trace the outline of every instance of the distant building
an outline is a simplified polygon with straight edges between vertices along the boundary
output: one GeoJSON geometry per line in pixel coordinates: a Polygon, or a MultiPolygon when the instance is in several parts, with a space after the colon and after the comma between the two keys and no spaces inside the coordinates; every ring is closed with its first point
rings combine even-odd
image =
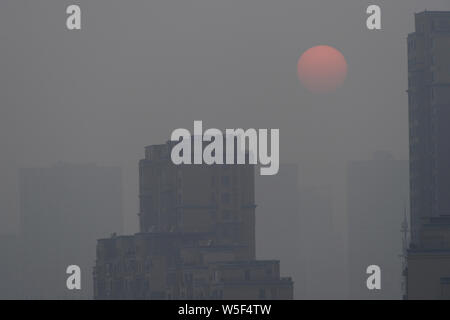
{"type": "Polygon", "coordinates": [[[381,152],[376,152],[372,160],[360,161],[353,161],[348,165],[347,182],[348,242],[349,298],[354,299],[402,299],[401,287],[402,279],[402,261],[400,257],[402,253],[402,243],[401,226],[408,200],[408,160],[395,160],[389,153],[381,152]],[[382,272],[382,290],[368,290],[366,284],[367,277],[366,268],[371,265],[378,265],[382,272]]]}
{"type": "Polygon", "coordinates": [[[0,251],[2,255],[0,263],[0,300],[25,298],[20,285],[18,285],[21,281],[23,264],[22,261],[22,247],[20,238],[16,235],[0,235],[0,251]]]}
{"type": "Polygon", "coordinates": [[[448,138],[450,134],[450,55],[450,12],[426,11],[415,15],[415,32],[408,35],[408,74],[410,170],[411,218],[411,241],[405,273],[407,280],[406,298],[411,299],[449,299],[450,259],[450,222],[450,146],[448,138]]]}
{"type": "Polygon", "coordinates": [[[297,289],[301,298],[308,299],[340,299],[345,298],[341,295],[345,290],[343,276],[345,273],[345,257],[344,242],[341,236],[337,231],[334,221],[334,212],[335,214],[333,192],[331,186],[314,186],[304,185],[300,187],[299,198],[300,217],[299,218],[298,242],[300,243],[300,260],[302,263],[301,269],[303,274],[302,288],[297,289]]]}
{"type": "Polygon", "coordinates": [[[283,262],[281,266],[283,273],[291,275],[295,284],[294,298],[297,299],[304,297],[301,293],[304,287],[303,283],[305,279],[304,266],[304,262],[302,258],[300,235],[299,184],[298,172],[299,168],[297,164],[281,164],[278,173],[272,176],[264,176],[256,175],[255,180],[255,189],[257,208],[256,233],[257,257],[263,259],[268,257],[279,259],[283,262]]]}
{"type": "Polygon", "coordinates": [[[174,165],[170,158],[171,143],[145,147],[145,158],[139,162],[140,233],[130,236],[113,237],[99,240],[97,246],[97,260],[94,272],[94,299],[292,299],[293,285],[290,278],[280,278],[279,261],[270,260],[264,261],[255,260],[255,226],[254,165],[174,165]]]}
{"type": "Polygon", "coordinates": [[[123,224],[122,217],[122,186],[121,169],[113,167],[104,167],[93,165],[60,164],[47,168],[29,168],[20,170],[19,192],[20,199],[21,237],[23,257],[23,277],[22,286],[27,298],[50,299],[61,299],[92,298],[92,278],[88,276],[91,272],[95,261],[95,252],[93,246],[98,238],[107,236],[114,232],[121,232],[123,224]],[[70,265],[79,265],[82,271],[82,290],[69,291],[66,287],[66,268],[70,265]]]}

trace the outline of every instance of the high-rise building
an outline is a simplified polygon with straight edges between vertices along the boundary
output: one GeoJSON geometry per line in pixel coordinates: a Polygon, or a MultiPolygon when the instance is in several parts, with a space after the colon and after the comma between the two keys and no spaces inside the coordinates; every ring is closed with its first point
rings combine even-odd
{"type": "Polygon", "coordinates": [[[411,243],[407,254],[406,281],[406,298],[411,299],[450,299],[450,151],[450,144],[448,138],[450,134],[450,57],[450,12],[425,11],[415,15],[415,32],[408,36],[408,81],[410,144],[410,187],[411,209],[411,243]]]}
{"type": "Polygon", "coordinates": [[[341,236],[336,227],[334,216],[335,216],[335,206],[332,186],[328,185],[301,185],[299,192],[299,206],[300,210],[299,225],[300,260],[302,263],[301,269],[304,275],[302,283],[304,287],[297,290],[303,299],[342,299],[346,284],[344,279],[345,273],[345,253],[344,248],[345,244],[341,236]]]}
{"type": "Polygon", "coordinates": [[[300,184],[299,177],[299,164],[281,164],[277,175],[271,176],[255,176],[255,182],[257,206],[257,256],[262,258],[273,257],[282,261],[282,270],[293,277],[295,284],[294,299],[339,299],[344,297],[346,284],[344,277],[346,261],[344,247],[345,243],[338,231],[334,220],[335,208],[333,201],[333,189],[329,186],[316,186],[300,184]]]}
{"type": "Polygon", "coordinates": [[[411,231],[411,240],[413,245],[419,245],[420,241],[419,235],[424,219],[441,216],[450,215],[450,147],[448,139],[450,135],[450,65],[450,12],[425,11],[415,15],[415,32],[408,35],[408,82],[409,116],[410,166],[411,231]]]}
{"type": "Polygon", "coordinates": [[[295,299],[303,298],[302,291],[304,288],[305,275],[304,270],[304,262],[302,256],[300,233],[299,186],[299,179],[298,175],[299,167],[297,164],[280,164],[279,171],[276,175],[268,176],[255,175],[255,189],[257,208],[256,232],[257,254],[257,258],[266,258],[270,257],[282,260],[282,271],[287,274],[291,275],[296,285],[294,295],[295,299]]]}
{"type": "Polygon", "coordinates": [[[214,235],[214,242],[218,245],[233,245],[238,244],[245,247],[247,254],[247,259],[255,259],[255,215],[254,182],[254,166],[250,165],[174,165],[170,159],[169,144],[146,147],[146,157],[139,162],[139,191],[140,206],[139,219],[141,232],[157,231],[162,232],[176,231],[185,233],[194,232],[202,232],[214,235]]]}
{"type": "Polygon", "coordinates": [[[19,298],[62,299],[92,298],[92,278],[86,275],[90,273],[94,265],[95,257],[94,247],[97,238],[108,236],[112,233],[122,231],[122,181],[120,168],[89,165],[59,164],[48,168],[28,168],[20,170],[19,183],[21,229],[20,234],[23,256],[21,260],[23,293],[27,295],[19,298]],[[66,287],[66,268],[70,265],[78,265],[82,272],[81,290],[68,291],[66,287]]]}
{"type": "Polygon", "coordinates": [[[400,231],[408,201],[408,160],[396,160],[390,153],[378,151],[374,153],[373,158],[369,160],[349,162],[347,176],[347,200],[349,295],[350,299],[402,299],[401,285],[402,279],[402,261],[399,257],[402,253],[402,236],[400,231]],[[382,290],[368,290],[366,284],[367,275],[366,270],[369,265],[378,265],[382,271],[382,290]]]}
{"type": "Polygon", "coordinates": [[[281,278],[279,260],[255,260],[255,228],[254,165],[174,165],[170,157],[172,142],[167,144],[147,146],[145,150],[145,158],[139,162],[140,233],[128,236],[117,236],[98,240],[96,265],[94,269],[94,299],[293,299],[293,284],[290,278],[281,278]]]}

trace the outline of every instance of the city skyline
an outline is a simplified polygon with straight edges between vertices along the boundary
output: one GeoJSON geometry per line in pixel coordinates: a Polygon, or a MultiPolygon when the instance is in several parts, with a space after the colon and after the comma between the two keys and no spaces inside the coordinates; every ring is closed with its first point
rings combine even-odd
{"type": "MultiPolygon", "coordinates": [[[[183,0],[163,1],[77,0],[82,12],[82,28],[68,28],[68,3],[52,0],[5,0],[0,9],[0,40],[2,47],[0,90],[2,115],[0,119],[0,252],[5,253],[0,266],[0,298],[123,298],[176,299],[184,297],[217,298],[249,295],[257,299],[284,298],[303,299],[443,299],[450,298],[450,237],[449,224],[450,152],[446,139],[449,101],[450,3],[446,0],[380,0],[372,4],[356,0],[334,1],[257,1],[183,0]],[[217,133],[248,128],[264,141],[259,149],[256,171],[270,174],[250,177],[238,170],[234,181],[199,165],[166,163],[158,168],[150,159],[170,145],[171,133],[197,125],[196,120],[217,133]],[[68,290],[66,266],[76,264],[78,259],[82,274],[82,291],[68,290]],[[369,4],[382,9],[381,26],[368,28],[369,4]],[[142,288],[146,259],[154,259],[155,272],[147,276],[160,279],[142,288]],[[228,282],[214,275],[218,271],[247,284],[232,293],[228,282]],[[114,275],[123,280],[123,291],[107,284],[116,281],[110,277],[109,265],[120,261],[114,275]],[[365,281],[380,267],[382,289],[365,281]],[[273,287],[249,288],[255,279],[272,281],[273,287]],[[182,170],[188,184],[178,186],[177,170],[182,170]],[[123,271],[136,260],[141,263],[138,271],[123,271]],[[194,286],[194,278],[210,279],[205,286],[194,286]],[[97,263],[95,289],[90,270],[97,263]],[[144,247],[155,248],[156,252],[140,251],[144,247]],[[247,197],[243,208],[235,204],[247,197]],[[179,261],[189,261],[191,270],[179,261]],[[168,254],[160,254],[166,244],[168,254]],[[270,142],[269,132],[277,137],[270,142]]],[[[220,158],[211,147],[203,163],[220,158]]],[[[201,143],[213,142],[211,136],[201,143]]]]}

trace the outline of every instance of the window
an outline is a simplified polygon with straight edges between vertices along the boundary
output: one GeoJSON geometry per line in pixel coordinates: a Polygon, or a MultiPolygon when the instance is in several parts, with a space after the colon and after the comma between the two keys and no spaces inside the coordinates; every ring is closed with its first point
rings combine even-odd
{"type": "Polygon", "coordinates": [[[277,290],[276,288],[272,288],[271,291],[271,298],[273,299],[277,298],[277,290]]]}
{"type": "Polygon", "coordinates": [[[185,283],[191,283],[193,280],[193,275],[188,273],[187,272],[184,276],[185,280],[185,283]]]}
{"type": "Polygon", "coordinates": [[[225,239],[231,238],[230,237],[230,230],[228,228],[224,228],[223,230],[222,228],[222,234],[225,239]]]}
{"type": "Polygon", "coordinates": [[[222,214],[223,219],[227,220],[230,219],[231,215],[231,214],[230,210],[224,210],[223,209],[222,214]]]}
{"type": "Polygon", "coordinates": [[[259,299],[265,299],[266,297],[266,293],[264,288],[263,288],[259,290],[259,299]]]}
{"type": "Polygon", "coordinates": [[[228,176],[222,176],[222,186],[226,187],[230,186],[230,177],[228,176]]]}
{"type": "Polygon", "coordinates": [[[231,197],[230,193],[223,193],[222,196],[222,203],[227,204],[229,204],[231,201],[231,197]]]}

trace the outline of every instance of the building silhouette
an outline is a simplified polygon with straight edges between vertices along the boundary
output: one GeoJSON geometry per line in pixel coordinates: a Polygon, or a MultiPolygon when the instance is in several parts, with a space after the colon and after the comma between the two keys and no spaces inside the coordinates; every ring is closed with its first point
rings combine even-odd
{"type": "Polygon", "coordinates": [[[21,252],[18,263],[22,280],[18,284],[22,289],[18,298],[31,299],[87,299],[92,297],[92,278],[86,275],[91,272],[95,258],[94,244],[98,238],[108,236],[113,232],[122,230],[122,186],[121,169],[114,167],[104,167],[90,164],[80,165],[62,163],[48,168],[22,168],[19,173],[20,219],[21,224],[20,237],[21,252]],[[69,265],[77,265],[82,269],[81,290],[69,291],[66,287],[66,270],[69,265]]]}
{"type": "Polygon", "coordinates": [[[299,164],[281,164],[277,175],[269,176],[255,176],[256,199],[258,204],[257,237],[257,257],[275,257],[282,261],[282,272],[291,275],[295,284],[294,291],[294,299],[341,299],[347,293],[345,275],[346,260],[344,240],[338,229],[334,220],[335,208],[332,186],[307,185],[299,182],[299,164]]]}
{"type": "Polygon", "coordinates": [[[334,218],[335,208],[333,189],[331,185],[301,185],[299,194],[300,222],[299,235],[301,269],[304,275],[302,283],[305,287],[298,290],[301,298],[308,299],[336,299],[343,298],[342,293],[346,291],[344,278],[345,270],[345,263],[344,242],[336,227],[334,218]]]}
{"type": "Polygon", "coordinates": [[[396,160],[390,153],[378,151],[374,153],[373,158],[369,160],[349,162],[347,173],[347,202],[348,236],[349,299],[401,299],[402,261],[399,256],[402,252],[402,246],[400,229],[405,209],[408,202],[408,160],[396,160]],[[367,275],[366,268],[371,265],[378,265],[382,271],[382,290],[368,290],[366,284],[367,275]]]}
{"type": "Polygon", "coordinates": [[[299,179],[298,172],[300,167],[296,164],[280,164],[279,171],[276,175],[268,176],[255,175],[255,193],[257,206],[257,214],[258,218],[256,222],[257,230],[256,237],[257,251],[257,258],[274,257],[282,261],[282,272],[291,276],[295,284],[294,299],[304,298],[300,291],[304,289],[305,274],[304,271],[304,262],[302,259],[302,252],[300,234],[299,185],[299,179]]]}
{"type": "Polygon", "coordinates": [[[448,139],[450,135],[450,65],[450,12],[426,11],[415,15],[415,32],[408,35],[408,82],[409,116],[411,222],[411,240],[405,273],[407,280],[406,296],[410,299],[450,299],[450,293],[450,178],[450,145],[448,139]]]}
{"type": "Polygon", "coordinates": [[[22,252],[22,247],[20,241],[20,237],[17,235],[10,235],[2,234],[0,237],[0,251],[2,254],[2,260],[0,264],[0,300],[11,299],[16,299],[25,297],[19,284],[22,283],[21,279],[23,266],[21,262],[22,252]]]}
{"type": "Polygon", "coordinates": [[[170,156],[172,143],[145,147],[145,158],[139,162],[139,193],[140,209],[139,216],[140,232],[134,235],[113,237],[98,240],[96,265],[94,269],[94,299],[292,299],[293,285],[291,278],[281,278],[279,260],[255,260],[255,232],[254,165],[173,165],[170,156]]]}
{"type": "Polygon", "coordinates": [[[419,235],[422,224],[429,218],[450,215],[450,153],[448,139],[450,129],[448,125],[450,118],[450,75],[449,71],[450,59],[449,55],[450,45],[450,12],[430,12],[426,11],[415,15],[415,21],[416,31],[408,36],[408,83],[410,138],[410,157],[411,229],[412,243],[419,245],[421,241],[419,235]]]}

